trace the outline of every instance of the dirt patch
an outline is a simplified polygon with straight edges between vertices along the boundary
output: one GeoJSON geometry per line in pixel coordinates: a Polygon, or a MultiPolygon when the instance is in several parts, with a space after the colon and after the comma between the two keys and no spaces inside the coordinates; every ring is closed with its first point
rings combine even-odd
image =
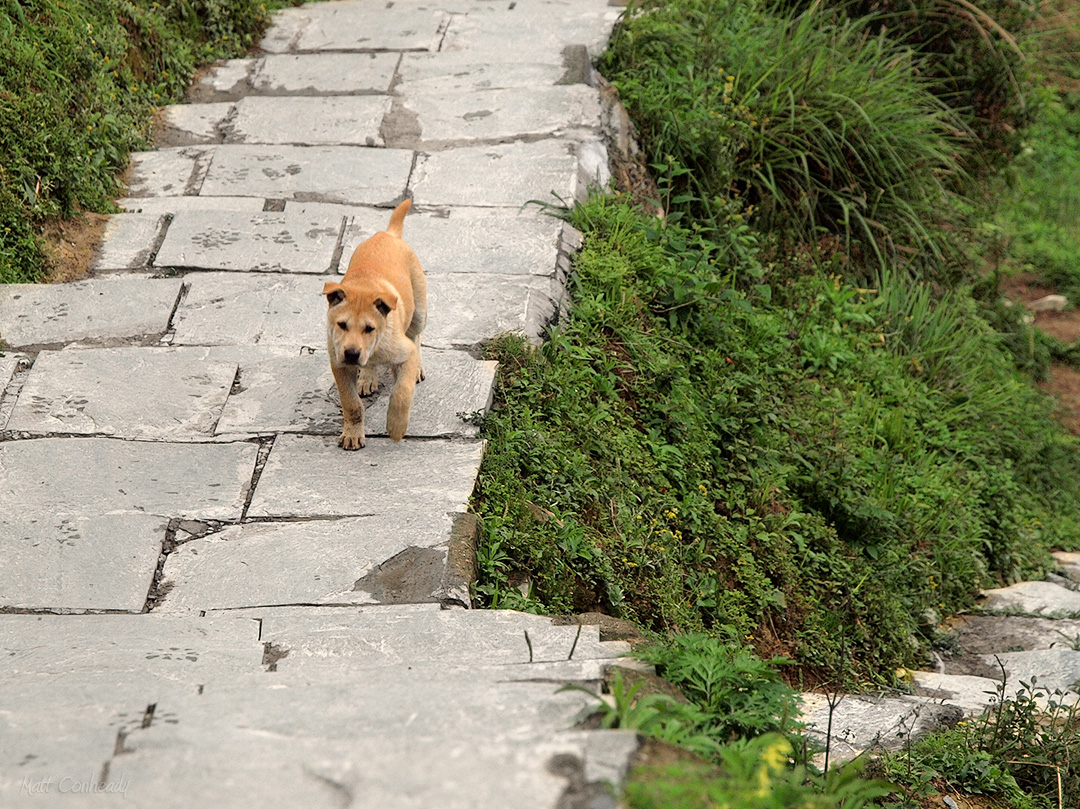
{"type": "Polygon", "coordinates": [[[83,212],[68,220],[55,219],[47,221],[42,232],[45,243],[45,252],[49,267],[45,281],[51,283],[60,283],[85,279],[90,273],[90,267],[96,251],[102,242],[108,215],[88,212],[83,212]]]}

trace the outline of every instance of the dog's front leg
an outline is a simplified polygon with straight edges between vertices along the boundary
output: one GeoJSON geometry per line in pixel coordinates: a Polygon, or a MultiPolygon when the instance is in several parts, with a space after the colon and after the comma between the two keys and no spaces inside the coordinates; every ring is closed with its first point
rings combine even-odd
{"type": "Polygon", "coordinates": [[[332,370],[338,390],[343,419],[343,428],[338,442],[339,446],[347,450],[356,450],[365,446],[364,407],[358,394],[357,379],[358,366],[332,364],[332,370]]]}
{"type": "Polygon", "coordinates": [[[390,438],[396,442],[401,441],[407,431],[414,390],[420,370],[419,352],[411,352],[408,358],[402,363],[393,367],[395,379],[393,389],[388,407],[387,420],[387,432],[390,438]]]}

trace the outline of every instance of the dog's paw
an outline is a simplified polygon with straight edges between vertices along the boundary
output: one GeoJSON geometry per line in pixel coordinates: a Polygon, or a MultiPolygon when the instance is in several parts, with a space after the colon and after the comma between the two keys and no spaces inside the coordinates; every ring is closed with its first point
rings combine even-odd
{"type": "Polygon", "coordinates": [[[346,450],[357,450],[365,446],[365,438],[362,431],[356,430],[351,430],[346,428],[339,437],[338,446],[346,450]]]}

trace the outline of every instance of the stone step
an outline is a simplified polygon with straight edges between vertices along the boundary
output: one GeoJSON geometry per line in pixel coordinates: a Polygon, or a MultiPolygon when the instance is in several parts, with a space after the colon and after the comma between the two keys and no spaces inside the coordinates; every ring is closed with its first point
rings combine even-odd
{"type": "Polygon", "coordinates": [[[1031,581],[1019,583],[1003,588],[988,590],[983,592],[980,607],[985,610],[998,611],[1006,610],[1050,617],[1067,617],[1080,612],[1080,592],[1046,581],[1031,581]]]}

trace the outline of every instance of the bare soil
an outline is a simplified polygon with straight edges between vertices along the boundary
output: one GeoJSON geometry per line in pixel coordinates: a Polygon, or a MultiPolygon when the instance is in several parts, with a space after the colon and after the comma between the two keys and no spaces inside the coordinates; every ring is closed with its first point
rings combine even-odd
{"type": "Polygon", "coordinates": [[[45,252],[50,266],[45,281],[51,283],[59,283],[80,280],[89,276],[91,263],[96,250],[101,244],[108,216],[103,214],[83,212],[68,220],[50,219],[44,226],[42,235],[45,241],[45,252]]]}

